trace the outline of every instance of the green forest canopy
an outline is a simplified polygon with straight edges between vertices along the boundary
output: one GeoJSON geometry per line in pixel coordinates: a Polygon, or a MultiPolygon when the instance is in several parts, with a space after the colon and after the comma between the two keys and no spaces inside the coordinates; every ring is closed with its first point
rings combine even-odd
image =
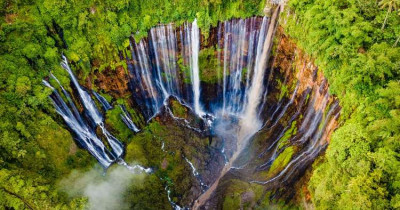
{"type": "Polygon", "coordinates": [[[400,80],[400,49],[399,45],[400,33],[400,0],[330,0],[290,0],[289,5],[291,14],[287,19],[286,32],[297,41],[298,46],[304,50],[314,59],[316,64],[322,69],[330,84],[330,91],[339,97],[342,108],[342,123],[339,129],[332,135],[331,142],[323,159],[314,163],[314,171],[309,184],[313,201],[317,208],[328,209],[395,209],[400,208],[400,80]]]}

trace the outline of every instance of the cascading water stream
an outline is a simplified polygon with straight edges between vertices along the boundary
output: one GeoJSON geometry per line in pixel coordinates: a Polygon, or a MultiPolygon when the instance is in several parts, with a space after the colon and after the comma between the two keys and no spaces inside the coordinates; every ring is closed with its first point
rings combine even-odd
{"type": "Polygon", "coordinates": [[[84,90],[82,88],[79,84],[68,64],[68,60],[65,56],[61,56],[63,57],[63,62],[62,60],[61,65],[69,74],[71,79],[74,86],[77,90],[80,98],[85,109],[85,110],[94,123],[98,125],[102,123],[103,119],[94,102],[88,93],[84,90]]]}
{"type": "Polygon", "coordinates": [[[132,120],[130,115],[127,111],[125,107],[126,106],[120,105],[120,107],[123,113],[120,115],[122,120],[126,124],[129,129],[136,133],[140,131],[138,127],[136,126],[132,120]]]}
{"type": "Polygon", "coordinates": [[[148,121],[157,114],[164,103],[169,96],[174,96],[185,103],[190,104],[196,114],[201,117],[205,114],[202,108],[200,100],[200,87],[199,66],[198,57],[200,45],[200,34],[196,19],[192,24],[185,24],[183,31],[180,35],[180,39],[177,38],[175,30],[171,24],[164,26],[156,27],[151,29],[147,40],[143,39],[137,45],[134,41],[130,43],[133,64],[128,62],[131,80],[131,90],[140,88],[140,92],[132,91],[139,103],[144,105],[143,109],[148,121]],[[188,81],[182,81],[179,70],[177,66],[178,58],[178,41],[181,45],[182,52],[179,56],[190,69],[189,75],[183,75],[184,80],[189,76],[191,87],[186,87],[182,89],[181,84],[188,81]]]}
{"type": "Polygon", "coordinates": [[[190,166],[191,167],[193,176],[197,178],[200,182],[200,186],[201,186],[203,193],[208,187],[205,183],[201,181],[200,175],[195,167],[191,161],[185,157],[184,158],[185,160],[190,166]]]}
{"type": "Polygon", "coordinates": [[[103,133],[111,147],[115,159],[119,159],[122,155],[124,151],[122,143],[108,132],[106,128],[104,126],[104,119],[103,117],[97,108],[95,103],[88,92],[85,91],[79,84],[68,64],[68,59],[64,56],[63,55],[63,60],[61,63],[62,67],[68,72],[73,83],[75,88],[77,89],[78,93],[86,112],[92,120],[92,122],[100,127],[103,133]]]}
{"type": "MultiPolygon", "coordinates": [[[[58,114],[61,115],[67,125],[75,135],[75,139],[81,146],[87,150],[96,158],[103,168],[108,168],[115,160],[111,153],[105,146],[102,141],[98,138],[94,131],[84,119],[79,114],[75,116],[59,94],[57,90],[53,87],[45,80],[43,80],[43,84],[48,87],[52,89],[53,93],[49,96],[55,107],[58,114]]],[[[71,103],[71,99],[62,86],[60,86],[64,92],[64,96],[68,98],[69,104],[73,110],[77,110],[75,104],[71,103]]]]}
{"type": "MultiPolygon", "coordinates": [[[[151,172],[151,169],[143,167],[139,165],[129,166],[122,158],[124,148],[123,144],[108,131],[105,127],[103,117],[89,93],[80,86],[68,64],[68,62],[65,56],[63,56],[63,60],[60,65],[69,73],[72,83],[77,91],[81,103],[87,116],[87,119],[84,114],[80,114],[69,94],[54,75],[50,73],[50,77],[57,82],[68,102],[69,106],[64,102],[64,100],[55,88],[47,81],[43,79],[43,84],[48,87],[53,91],[50,97],[57,112],[64,120],[67,125],[75,135],[75,138],[80,145],[95,157],[104,169],[108,168],[112,163],[117,162],[133,172],[139,172],[143,171],[147,173],[151,172]],[[111,149],[110,151],[97,135],[95,130],[97,125],[101,130],[111,149]]],[[[105,111],[113,107],[109,104],[104,98],[93,91],[95,96],[105,109],[105,111]]]]}
{"type": "MultiPolygon", "coordinates": [[[[322,128],[317,129],[321,122],[322,118],[322,112],[315,115],[312,114],[312,111],[308,111],[307,114],[309,116],[313,116],[311,126],[308,121],[303,121],[301,126],[306,133],[301,136],[299,142],[305,141],[310,138],[311,142],[305,150],[296,157],[291,160],[279,174],[265,181],[252,181],[250,182],[261,184],[267,184],[279,179],[283,177],[286,181],[294,171],[296,169],[295,165],[300,165],[307,161],[314,159],[317,154],[321,151],[322,147],[318,147],[317,145],[326,128],[328,123],[332,122],[338,118],[339,114],[338,112],[333,116],[331,115],[335,112],[337,112],[338,106],[337,102],[330,107],[328,112],[322,123],[322,128]],[[308,126],[307,130],[305,131],[305,126],[308,126]]],[[[278,146],[277,146],[271,158],[271,163],[276,156],[278,146]]],[[[324,109],[328,102],[327,97],[326,96],[322,105],[324,109]]]]}
{"type": "Polygon", "coordinates": [[[243,113],[247,106],[248,97],[253,78],[250,76],[254,74],[255,67],[261,54],[266,33],[268,18],[264,17],[260,28],[256,28],[256,19],[252,18],[244,20],[239,20],[227,21],[219,25],[219,31],[224,31],[220,38],[223,39],[223,44],[219,48],[223,50],[223,80],[221,85],[223,89],[221,98],[222,102],[221,111],[218,112],[223,116],[225,114],[238,116],[243,113]]]}
{"type": "Polygon", "coordinates": [[[198,59],[200,43],[200,34],[199,29],[197,25],[197,21],[196,18],[192,24],[191,31],[191,54],[192,52],[191,59],[191,72],[193,91],[193,104],[195,113],[201,117],[205,114],[204,113],[201,107],[200,100],[200,84],[199,67],[199,63],[198,59]]]}
{"type": "Polygon", "coordinates": [[[257,111],[261,108],[259,103],[253,107],[253,101],[260,100],[259,92],[263,92],[265,88],[262,83],[265,65],[260,66],[260,58],[268,54],[262,55],[266,37],[268,18],[264,16],[261,25],[257,25],[257,18],[252,18],[240,20],[227,21],[219,25],[219,31],[224,31],[219,37],[224,40],[222,46],[218,46],[223,52],[223,64],[223,76],[220,84],[223,90],[219,100],[208,110],[203,110],[201,98],[201,87],[199,63],[200,41],[200,34],[196,19],[192,24],[186,24],[177,30],[170,24],[153,28],[149,31],[149,38],[141,40],[138,44],[131,42],[131,49],[132,59],[128,58],[128,67],[130,71],[130,83],[132,91],[138,104],[144,104],[144,112],[148,120],[155,116],[168,97],[172,95],[184,103],[189,105],[198,116],[202,117],[206,114],[211,115],[223,115],[227,114],[237,116],[256,116],[249,111],[253,109],[257,111]],[[177,67],[179,62],[188,67],[188,72],[177,67]],[[258,81],[262,84],[255,86],[258,81]],[[255,79],[260,79],[255,82],[251,82],[255,79]],[[250,41],[245,40],[250,36],[250,41]],[[259,93],[250,94],[257,91],[259,93]]]}
{"type": "Polygon", "coordinates": [[[104,97],[99,94],[95,91],[92,91],[93,94],[96,98],[101,104],[103,107],[105,111],[112,109],[112,107],[104,97]]]}

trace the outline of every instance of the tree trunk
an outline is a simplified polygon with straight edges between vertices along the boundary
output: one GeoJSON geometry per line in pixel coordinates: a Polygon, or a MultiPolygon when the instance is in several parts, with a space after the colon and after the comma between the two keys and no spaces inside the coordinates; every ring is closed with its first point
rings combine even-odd
{"type": "Polygon", "coordinates": [[[386,24],[388,16],[391,10],[391,7],[389,7],[385,17],[384,22],[382,26],[381,30],[383,30],[386,24]]]}
{"type": "Polygon", "coordinates": [[[400,40],[400,35],[399,35],[396,41],[393,46],[394,47],[396,47],[398,43],[400,40]]]}
{"type": "Polygon", "coordinates": [[[33,206],[23,198],[15,193],[12,192],[2,187],[0,188],[6,192],[6,193],[15,197],[22,201],[25,205],[27,207],[32,210],[35,210],[35,208],[33,208],[33,206]]]}

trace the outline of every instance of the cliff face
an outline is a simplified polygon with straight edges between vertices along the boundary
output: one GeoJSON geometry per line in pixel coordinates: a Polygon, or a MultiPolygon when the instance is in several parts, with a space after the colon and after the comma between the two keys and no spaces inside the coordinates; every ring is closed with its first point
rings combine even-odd
{"type": "Polygon", "coordinates": [[[295,198],[301,197],[308,203],[310,199],[306,185],[309,175],[305,176],[305,171],[310,168],[316,157],[326,149],[332,132],[337,128],[340,109],[337,99],[328,93],[329,85],[323,75],[308,57],[283,33],[279,27],[275,40],[275,51],[270,60],[270,65],[265,83],[268,87],[268,92],[266,96],[266,106],[262,113],[265,123],[263,127],[253,138],[248,150],[242,154],[242,159],[237,161],[238,169],[231,170],[224,178],[217,191],[218,192],[204,207],[209,208],[225,208],[230,209],[250,207],[265,207],[277,205],[277,200],[282,199],[287,202],[295,198]]]}
{"type": "MultiPolygon", "coordinates": [[[[329,142],[330,135],[336,128],[340,109],[337,99],[328,92],[329,85],[323,75],[308,57],[278,28],[273,47],[273,54],[270,58],[264,81],[265,90],[263,103],[265,107],[259,112],[264,124],[260,131],[253,136],[247,149],[235,163],[235,168],[230,170],[223,178],[211,199],[205,204],[203,208],[226,208],[230,209],[259,206],[264,207],[270,205],[269,199],[284,199],[289,200],[301,190],[294,187],[296,182],[302,177],[318,155],[324,151],[329,142]]],[[[193,176],[190,181],[197,184],[178,183],[171,189],[178,198],[175,202],[183,206],[191,206],[193,201],[200,195],[203,187],[197,182],[201,181],[204,185],[208,186],[213,183],[222,167],[225,160],[235,148],[229,148],[229,139],[220,139],[211,132],[203,133],[204,124],[197,122],[188,107],[179,108],[179,100],[170,99],[166,105],[176,118],[171,117],[165,108],[152,122],[158,122],[166,128],[172,129],[168,134],[158,133],[160,139],[164,139],[166,143],[170,142],[170,149],[177,151],[192,161],[197,169],[199,175],[190,174],[191,166],[183,163],[185,170],[180,177],[193,176]],[[183,136],[174,136],[173,130],[182,127],[178,135],[186,135],[199,140],[193,141],[184,137],[184,141],[173,140],[183,136]],[[194,122],[200,131],[193,130],[185,122],[194,122]],[[225,154],[221,153],[222,148],[226,149],[225,154]]],[[[221,78],[217,64],[223,62],[224,58],[218,47],[224,40],[221,36],[225,31],[212,28],[207,39],[201,37],[200,64],[201,91],[201,98],[205,105],[205,110],[210,110],[222,92],[222,88],[218,82],[221,78]]],[[[136,58],[128,58],[128,70],[121,67],[114,71],[106,70],[102,72],[97,72],[91,76],[96,86],[115,98],[123,98],[130,97],[130,105],[145,116],[144,104],[137,102],[136,93],[149,89],[149,86],[133,87],[130,81],[142,79],[136,77],[135,70],[130,65],[138,65],[141,61],[136,58]]],[[[185,56],[181,65],[176,65],[182,82],[176,85],[184,89],[190,89],[192,84],[185,82],[185,56]]],[[[167,170],[169,162],[166,157],[158,161],[160,170],[167,170]]],[[[184,43],[177,43],[178,47],[176,52],[170,50],[167,52],[177,54],[184,49],[184,43]]],[[[262,19],[258,17],[254,23],[255,27],[260,27],[262,19]]],[[[177,34],[181,34],[183,27],[175,29],[177,34]]],[[[139,97],[151,98],[151,95],[145,94],[139,97]]],[[[150,52],[150,59],[154,59],[154,52],[150,52]]],[[[302,185],[302,192],[309,192],[302,185]]],[[[186,92],[184,97],[189,97],[190,93],[186,92]]],[[[138,50],[139,46],[134,45],[134,49],[138,50]]],[[[233,33],[230,37],[238,35],[233,33]]],[[[224,54],[230,55],[231,51],[224,54]]]]}

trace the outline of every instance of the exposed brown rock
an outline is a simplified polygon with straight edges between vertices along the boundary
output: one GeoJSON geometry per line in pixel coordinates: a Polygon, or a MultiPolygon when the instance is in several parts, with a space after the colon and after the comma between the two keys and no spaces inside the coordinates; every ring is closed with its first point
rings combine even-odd
{"type": "Polygon", "coordinates": [[[5,16],[5,20],[7,24],[10,24],[14,23],[16,18],[17,18],[17,14],[6,14],[5,16]]]}
{"type": "Polygon", "coordinates": [[[101,72],[97,71],[95,72],[93,77],[94,78],[94,83],[99,89],[103,90],[115,98],[120,98],[128,96],[131,94],[129,90],[128,85],[129,78],[124,67],[120,66],[119,66],[114,70],[107,68],[101,72]]]}
{"type": "MultiPolygon", "coordinates": [[[[315,99],[314,106],[314,110],[322,110],[326,107],[323,102],[328,93],[328,89],[329,87],[328,82],[321,71],[319,71],[317,66],[315,66],[313,60],[302,51],[298,49],[294,42],[289,39],[284,33],[282,27],[279,27],[278,32],[278,37],[280,37],[277,48],[277,53],[275,56],[274,64],[274,68],[280,69],[282,72],[286,72],[286,74],[290,74],[288,83],[289,85],[296,81],[299,81],[299,85],[297,93],[298,97],[308,89],[316,89],[320,91],[315,91],[313,98],[315,99]]],[[[334,99],[330,94],[328,99],[330,104],[334,99]]]]}
{"type": "Polygon", "coordinates": [[[168,166],[168,162],[166,158],[164,158],[161,164],[161,168],[164,170],[166,170],[168,166]]]}

